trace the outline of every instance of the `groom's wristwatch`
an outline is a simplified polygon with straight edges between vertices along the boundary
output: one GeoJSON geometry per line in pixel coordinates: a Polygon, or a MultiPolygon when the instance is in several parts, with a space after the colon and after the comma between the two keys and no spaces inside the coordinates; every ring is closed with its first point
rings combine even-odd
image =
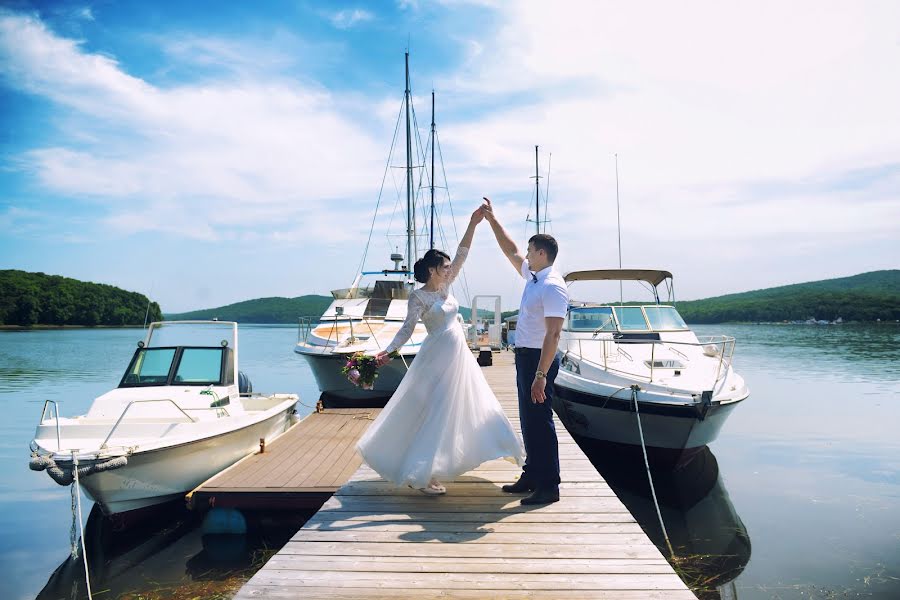
{"type": "Polygon", "coordinates": [[[544,372],[540,370],[536,370],[535,374],[535,378],[538,379],[542,379],[546,377],[546,375],[544,372]]]}

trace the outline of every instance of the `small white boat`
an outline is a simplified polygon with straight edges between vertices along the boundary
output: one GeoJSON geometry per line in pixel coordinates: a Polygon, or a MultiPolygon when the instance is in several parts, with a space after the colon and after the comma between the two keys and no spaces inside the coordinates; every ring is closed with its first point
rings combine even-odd
{"type": "Polygon", "coordinates": [[[571,272],[565,276],[567,284],[579,281],[641,281],[651,284],[656,302],[644,305],[620,305],[571,301],[559,343],[560,367],[555,386],[554,408],[568,429],[576,435],[620,444],[641,445],[641,439],[635,416],[635,393],[646,447],[679,460],[713,441],[733,409],[749,395],[749,388],[732,367],[735,339],[727,336],[696,337],[672,305],[672,275],[667,271],[653,270],[615,269],[571,272]],[[661,304],[658,288],[664,281],[669,292],[670,304],[661,304]]]}
{"type": "Polygon", "coordinates": [[[31,446],[31,469],[46,470],[60,485],[69,485],[74,479],[73,466],[78,465],[79,483],[108,516],[173,500],[260,447],[261,440],[272,441],[290,426],[297,396],[293,394],[254,394],[249,380],[239,370],[238,323],[219,321],[177,321],[150,324],[146,337],[137,348],[118,387],[96,398],[85,415],[69,418],[60,417],[55,402],[46,401],[31,446]]]}

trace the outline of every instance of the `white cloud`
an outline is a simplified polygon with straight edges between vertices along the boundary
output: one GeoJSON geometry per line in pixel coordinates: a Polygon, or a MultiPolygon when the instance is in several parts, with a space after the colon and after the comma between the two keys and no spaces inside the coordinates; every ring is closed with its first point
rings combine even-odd
{"type": "Polygon", "coordinates": [[[367,22],[373,20],[374,16],[371,12],[359,9],[342,10],[332,15],[330,18],[332,25],[339,29],[349,29],[360,23],[367,22]]]}
{"type": "MultiPolygon", "coordinates": [[[[18,163],[27,164],[44,187],[64,197],[86,199],[107,207],[105,222],[125,234],[147,229],[204,238],[225,235],[224,230],[248,225],[265,228],[302,209],[307,210],[363,194],[371,194],[381,174],[387,141],[377,141],[351,115],[366,113],[356,100],[337,99],[320,86],[304,86],[280,77],[230,77],[210,82],[159,87],[126,73],[114,59],[85,52],[77,41],[61,38],[32,16],[0,15],[0,57],[3,76],[23,90],[48,98],[66,108],[61,114],[62,127],[71,143],[33,149],[18,163]]],[[[211,56],[242,56],[251,61],[248,48],[229,48],[218,40],[206,44],[194,37],[184,48],[206,48],[211,56]]],[[[337,230],[342,216],[331,213],[329,225],[337,230]]],[[[368,119],[367,128],[391,127],[368,119]]]]}

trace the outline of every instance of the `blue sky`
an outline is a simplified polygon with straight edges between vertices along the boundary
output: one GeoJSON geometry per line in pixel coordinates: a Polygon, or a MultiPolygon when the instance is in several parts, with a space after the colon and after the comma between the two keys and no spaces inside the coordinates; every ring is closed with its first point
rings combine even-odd
{"type": "MultiPolygon", "coordinates": [[[[484,194],[494,199],[498,215],[518,241],[528,239],[535,143],[541,145],[541,174],[550,173],[550,231],[561,240],[560,270],[617,266],[615,154],[619,156],[623,266],[670,269],[680,298],[687,299],[900,267],[900,45],[900,5],[894,2],[686,3],[419,1],[400,2],[6,2],[0,10],[0,267],[38,271],[115,285],[149,294],[168,312],[216,306],[256,297],[324,293],[352,282],[366,243],[402,98],[404,49],[411,50],[411,76],[422,137],[427,136],[431,88],[436,91],[440,143],[457,229],[484,194]]],[[[501,294],[505,308],[516,305],[521,284],[485,229],[478,232],[466,273],[471,294],[501,294]]],[[[390,168],[366,268],[384,268],[396,239],[385,232],[403,216],[393,213],[403,172],[390,168]]],[[[444,230],[453,238],[445,194],[440,198],[444,230]]]]}

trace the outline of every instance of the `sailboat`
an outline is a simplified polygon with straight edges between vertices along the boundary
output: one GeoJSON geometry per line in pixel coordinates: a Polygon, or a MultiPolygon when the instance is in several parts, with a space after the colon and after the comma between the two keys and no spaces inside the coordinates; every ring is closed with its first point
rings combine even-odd
{"type": "MultiPolygon", "coordinates": [[[[327,407],[382,407],[397,388],[426,336],[424,325],[418,323],[411,337],[398,351],[399,356],[380,368],[372,390],[357,387],[348,380],[341,370],[350,356],[357,352],[375,354],[389,344],[406,318],[409,295],[415,284],[412,267],[418,257],[415,196],[413,170],[413,126],[409,69],[409,52],[405,56],[405,89],[403,105],[406,140],[406,232],[405,255],[396,250],[389,256],[393,266],[377,271],[365,271],[361,268],[350,287],[331,291],[333,300],[324,313],[316,319],[302,318],[294,351],[308,362],[322,395],[323,404],[327,407]],[[363,278],[375,281],[366,286],[363,278]]],[[[431,131],[431,184],[430,247],[434,247],[435,216],[434,203],[434,184],[435,124],[432,116],[431,131]]],[[[432,115],[434,111],[434,97],[432,93],[432,115]]]]}

